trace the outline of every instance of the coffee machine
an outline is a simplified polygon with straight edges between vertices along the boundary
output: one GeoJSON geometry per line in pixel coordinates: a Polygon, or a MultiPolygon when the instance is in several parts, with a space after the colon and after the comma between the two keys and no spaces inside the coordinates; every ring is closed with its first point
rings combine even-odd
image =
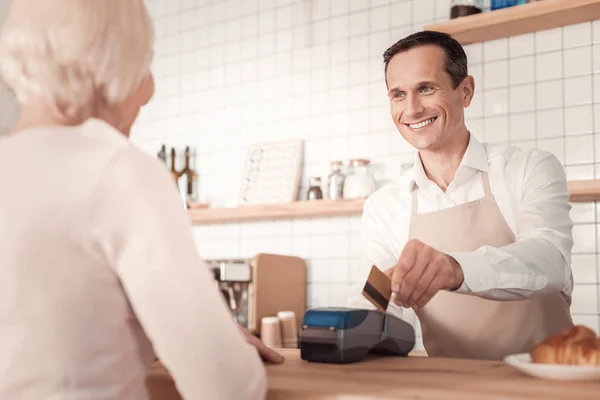
{"type": "Polygon", "coordinates": [[[250,320],[251,299],[249,295],[251,278],[251,268],[249,263],[239,260],[230,260],[216,263],[219,265],[211,267],[211,269],[218,288],[223,296],[233,315],[233,319],[241,325],[248,328],[250,320]]]}
{"type": "Polygon", "coordinates": [[[222,294],[232,313],[233,319],[254,334],[260,335],[260,325],[263,317],[274,316],[280,311],[295,311],[298,327],[307,308],[307,267],[305,261],[299,257],[260,253],[250,259],[224,259],[207,261],[213,274],[216,286],[222,294]]]}

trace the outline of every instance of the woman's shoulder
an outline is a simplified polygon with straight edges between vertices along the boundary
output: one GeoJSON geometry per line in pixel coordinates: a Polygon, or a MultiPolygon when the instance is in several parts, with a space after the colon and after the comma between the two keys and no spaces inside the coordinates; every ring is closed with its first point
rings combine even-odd
{"type": "Polygon", "coordinates": [[[69,128],[74,130],[73,132],[59,131],[46,142],[46,151],[69,158],[72,165],[77,165],[78,171],[72,174],[87,177],[87,181],[94,182],[111,181],[110,185],[117,187],[123,186],[131,189],[142,184],[146,184],[150,181],[165,180],[165,176],[170,177],[166,167],[156,157],[145,152],[131,142],[128,137],[106,122],[98,119],[90,119],[78,126],[69,128]]]}
{"type": "Polygon", "coordinates": [[[113,147],[117,149],[123,148],[129,146],[130,142],[128,138],[114,127],[108,123],[102,120],[92,118],[75,128],[79,131],[77,135],[74,135],[73,139],[79,139],[84,142],[87,141],[94,142],[96,146],[100,145],[101,146],[113,147]]]}
{"type": "Polygon", "coordinates": [[[160,162],[154,157],[148,154],[130,142],[128,137],[124,135],[112,126],[105,122],[100,120],[92,119],[82,125],[82,131],[80,137],[83,142],[87,141],[89,143],[80,143],[81,147],[93,148],[95,152],[101,152],[105,149],[109,156],[110,164],[115,164],[126,165],[131,168],[142,171],[160,166],[160,162]]]}

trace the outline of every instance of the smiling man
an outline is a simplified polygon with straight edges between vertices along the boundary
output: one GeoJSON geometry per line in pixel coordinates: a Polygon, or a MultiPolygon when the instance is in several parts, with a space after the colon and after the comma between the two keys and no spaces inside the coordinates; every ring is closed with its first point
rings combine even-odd
{"type": "MultiPolygon", "coordinates": [[[[565,327],[573,325],[569,310],[573,285],[570,263],[573,242],[567,184],[563,168],[554,155],[538,150],[523,150],[513,146],[487,145],[478,142],[465,125],[464,109],[470,105],[475,91],[475,80],[468,74],[466,54],[459,43],[445,33],[423,31],[402,39],[384,52],[385,74],[392,117],[399,133],[418,151],[413,167],[394,182],[377,191],[365,202],[361,231],[365,266],[376,265],[390,277],[394,297],[387,311],[401,316],[403,306],[413,308],[421,324],[424,346],[430,356],[500,359],[509,354],[529,351],[533,344],[565,327]]],[[[361,296],[364,279],[351,289],[348,305],[354,307],[375,308],[361,296]]]]}

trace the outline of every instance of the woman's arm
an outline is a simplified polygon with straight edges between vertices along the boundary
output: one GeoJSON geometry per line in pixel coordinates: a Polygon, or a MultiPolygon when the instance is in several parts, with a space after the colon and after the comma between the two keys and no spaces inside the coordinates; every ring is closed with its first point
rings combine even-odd
{"type": "Polygon", "coordinates": [[[95,215],[97,235],[102,251],[120,279],[134,311],[154,347],[155,352],[172,374],[183,397],[191,399],[262,399],[266,391],[266,378],[264,368],[256,348],[247,342],[246,338],[233,321],[231,314],[218,290],[206,264],[200,259],[192,236],[190,223],[174,183],[166,168],[157,161],[131,147],[121,151],[113,160],[97,189],[95,215]]]}

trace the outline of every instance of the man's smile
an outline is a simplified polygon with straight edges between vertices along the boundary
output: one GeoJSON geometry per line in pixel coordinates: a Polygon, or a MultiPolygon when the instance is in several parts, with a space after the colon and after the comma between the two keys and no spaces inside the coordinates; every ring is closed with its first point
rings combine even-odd
{"type": "Polygon", "coordinates": [[[432,117],[427,119],[412,123],[403,123],[408,126],[412,129],[421,129],[435,121],[437,119],[437,115],[436,117],[432,117]]]}

